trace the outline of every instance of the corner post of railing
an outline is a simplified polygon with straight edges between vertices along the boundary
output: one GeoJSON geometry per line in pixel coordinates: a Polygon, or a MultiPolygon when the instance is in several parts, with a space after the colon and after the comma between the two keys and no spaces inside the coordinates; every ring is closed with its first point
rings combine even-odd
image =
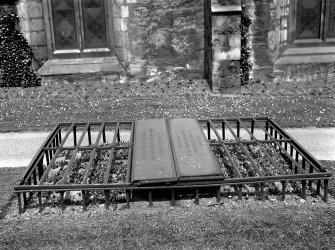
{"type": "Polygon", "coordinates": [[[150,190],[148,194],[149,198],[148,196],[149,202],[149,207],[152,207],[153,206],[152,195],[152,191],[150,190]]]}
{"type": "Polygon", "coordinates": [[[40,192],[39,191],[37,195],[38,195],[39,212],[41,213],[43,210],[42,197],[42,193],[40,192]]]}
{"type": "Polygon", "coordinates": [[[21,197],[21,193],[17,193],[18,203],[18,214],[20,215],[22,212],[22,208],[21,197]]]}
{"type": "Polygon", "coordinates": [[[195,199],[194,203],[197,205],[199,205],[199,190],[200,189],[196,188],[195,193],[195,199]]]}
{"type": "Polygon", "coordinates": [[[286,181],[282,181],[282,187],[281,200],[284,201],[286,197],[285,198],[286,192],[286,181]]]}
{"type": "Polygon", "coordinates": [[[216,190],[216,202],[219,203],[221,202],[221,188],[219,185],[216,190]]]}
{"type": "Polygon", "coordinates": [[[104,191],[105,197],[105,209],[108,210],[109,209],[110,199],[110,190],[106,190],[104,191]]]}
{"type": "Polygon", "coordinates": [[[302,184],[301,197],[302,199],[306,199],[306,189],[307,185],[306,182],[307,184],[306,180],[302,180],[302,184]]]}
{"type": "Polygon", "coordinates": [[[173,188],[171,191],[171,206],[175,206],[176,205],[175,196],[175,191],[173,188]]]}
{"type": "Polygon", "coordinates": [[[130,209],[130,190],[127,189],[126,192],[126,208],[129,209],[130,209]]]}
{"type": "Polygon", "coordinates": [[[328,202],[328,180],[324,180],[324,193],[323,200],[324,202],[328,202]]]}

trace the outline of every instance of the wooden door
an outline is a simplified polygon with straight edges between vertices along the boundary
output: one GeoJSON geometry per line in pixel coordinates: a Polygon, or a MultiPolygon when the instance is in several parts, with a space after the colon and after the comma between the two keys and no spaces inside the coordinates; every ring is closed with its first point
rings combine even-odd
{"type": "Polygon", "coordinates": [[[111,0],[47,0],[47,9],[49,32],[49,55],[53,58],[74,58],[87,57],[108,56],[113,54],[113,49],[111,5],[111,0]]]}

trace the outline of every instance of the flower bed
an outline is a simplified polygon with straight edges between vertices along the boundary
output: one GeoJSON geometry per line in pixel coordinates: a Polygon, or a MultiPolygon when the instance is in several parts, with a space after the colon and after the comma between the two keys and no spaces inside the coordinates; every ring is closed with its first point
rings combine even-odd
{"type": "MultiPolygon", "coordinates": [[[[255,177],[259,176],[259,175],[255,168],[250,160],[239,145],[226,145],[227,148],[237,168],[241,174],[243,178],[248,177],[255,177]]],[[[281,175],[279,171],[270,161],[264,152],[261,147],[256,144],[250,144],[245,146],[248,152],[254,161],[258,166],[261,173],[265,176],[276,176],[281,175]]],[[[290,159],[285,156],[281,151],[270,144],[262,143],[262,146],[266,151],[274,160],[280,168],[282,168],[285,174],[294,174],[294,172],[290,169],[291,163],[290,159]]],[[[212,149],[216,158],[218,161],[225,178],[236,178],[237,176],[235,172],[232,164],[223,148],[219,146],[213,146],[212,149]]],[[[288,190],[296,192],[300,192],[300,187],[299,182],[295,181],[289,181],[286,186],[288,190]]],[[[270,193],[278,193],[278,183],[265,183],[265,187],[267,188],[270,193]]],[[[252,184],[251,186],[258,188],[258,184],[252,184]]],[[[243,186],[246,188],[246,185],[243,186]]]]}
{"type": "MultiPolygon", "coordinates": [[[[92,150],[82,150],[78,151],[75,158],[72,163],[72,168],[65,181],[66,184],[82,184],[86,175],[87,180],[86,184],[103,184],[110,159],[110,154],[111,150],[103,149],[97,149],[89,170],[89,163],[91,159],[92,150]]],[[[108,183],[125,183],[127,174],[127,166],[129,155],[128,149],[115,149],[113,159],[108,177],[108,183]]],[[[253,166],[252,162],[245,153],[239,144],[233,145],[226,145],[236,166],[243,178],[256,177],[261,176],[253,166]]],[[[281,175],[280,171],[272,164],[266,154],[258,144],[245,144],[246,149],[259,168],[260,172],[263,176],[276,176],[281,175]]],[[[46,185],[54,185],[61,184],[64,174],[73,155],[73,150],[62,150],[53,164],[44,183],[46,185]]],[[[291,168],[291,161],[281,151],[270,144],[262,143],[261,145],[277,164],[283,170],[285,174],[294,174],[291,168]]],[[[224,150],[221,146],[211,146],[217,160],[226,179],[238,177],[234,170],[233,166],[224,150]]],[[[99,203],[105,201],[105,194],[103,190],[94,190],[88,192],[89,202],[99,203]]],[[[110,202],[122,202],[126,201],[125,190],[110,190],[110,202]]],[[[70,203],[82,201],[81,191],[68,191],[65,195],[65,200],[70,203]]],[[[45,201],[49,200],[53,203],[59,202],[59,194],[54,192],[43,193],[43,198],[45,201]]],[[[272,183],[265,183],[265,187],[269,193],[277,193],[281,190],[278,182],[272,183]]],[[[287,181],[287,191],[300,192],[300,183],[296,181],[287,181]]],[[[244,191],[250,192],[253,188],[258,189],[259,184],[243,185],[244,191]]],[[[125,146],[127,143],[121,142],[117,146],[125,146]]],[[[233,191],[230,187],[225,187],[224,190],[233,191]]],[[[37,196],[34,194],[34,202],[37,202],[37,196]]],[[[111,144],[105,144],[102,146],[108,146],[111,144]]],[[[210,142],[218,142],[214,140],[210,142]]]]}
{"type": "MultiPolygon", "coordinates": [[[[110,161],[110,150],[104,149],[97,149],[91,167],[87,176],[87,184],[100,184],[104,183],[105,176],[109,161],[110,161]]],[[[77,154],[72,164],[72,168],[66,180],[65,184],[82,184],[88,167],[92,152],[91,150],[80,150],[77,154]]],[[[128,153],[128,149],[119,149],[114,151],[114,156],[109,175],[108,183],[126,183],[128,153]]],[[[73,151],[69,150],[63,150],[57,157],[53,166],[50,170],[46,179],[43,185],[56,185],[61,183],[64,174],[73,155],[73,151]]],[[[124,190],[113,190],[110,192],[111,202],[122,202],[126,200],[126,196],[124,190]]],[[[76,191],[66,192],[65,199],[69,202],[81,201],[81,192],[76,191]]],[[[102,191],[90,191],[89,193],[90,201],[99,202],[105,199],[104,192],[102,191]]],[[[59,201],[59,194],[49,192],[43,196],[47,199],[50,198],[54,202],[59,201]]],[[[125,146],[126,142],[122,142],[116,145],[119,146],[125,146]]],[[[110,146],[110,144],[105,144],[102,146],[110,146]]]]}

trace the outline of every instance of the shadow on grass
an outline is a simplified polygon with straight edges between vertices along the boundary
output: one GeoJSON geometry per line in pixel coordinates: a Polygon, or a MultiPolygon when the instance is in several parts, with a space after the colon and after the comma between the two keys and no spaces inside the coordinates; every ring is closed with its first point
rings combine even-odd
{"type": "Polygon", "coordinates": [[[10,208],[16,196],[13,191],[14,191],[14,186],[17,180],[19,180],[26,169],[25,167],[20,167],[16,168],[0,168],[0,191],[1,189],[0,198],[0,219],[3,219],[7,213],[9,208],[10,208]]]}
{"type": "Polygon", "coordinates": [[[9,208],[12,206],[13,202],[14,198],[15,200],[16,195],[13,193],[5,204],[1,205],[0,210],[0,220],[4,218],[7,214],[9,210],[9,208]]]}

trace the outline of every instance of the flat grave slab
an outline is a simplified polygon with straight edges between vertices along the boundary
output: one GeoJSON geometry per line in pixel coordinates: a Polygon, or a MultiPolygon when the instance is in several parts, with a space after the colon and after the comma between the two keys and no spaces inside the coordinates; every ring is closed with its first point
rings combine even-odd
{"type": "Polygon", "coordinates": [[[166,123],[166,121],[162,119],[152,119],[150,120],[140,120],[135,122],[135,131],[133,155],[132,176],[132,182],[158,183],[178,181],[177,180],[173,159],[166,123]]]}
{"type": "Polygon", "coordinates": [[[208,142],[197,120],[193,119],[172,119],[168,121],[171,137],[171,145],[173,145],[173,149],[175,162],[178,178],[180,181],[188,179],[192,180],[195,179],[215,179],[222,178],[222,172],[212,151],[208,142]]]}
{"type": "Polygon", "coordinates": [[[222,178],[222,172],[218,164],[206,138],[199,125],[198,121],[194,119],[173,119],[169,120],[155,119],[150,120],[136,121],[135,126],[134,151],[133,155],[132,176],[132,182],[152,183],[190,180],[199,180],[203,179],[210,180],[222,178]]]}

